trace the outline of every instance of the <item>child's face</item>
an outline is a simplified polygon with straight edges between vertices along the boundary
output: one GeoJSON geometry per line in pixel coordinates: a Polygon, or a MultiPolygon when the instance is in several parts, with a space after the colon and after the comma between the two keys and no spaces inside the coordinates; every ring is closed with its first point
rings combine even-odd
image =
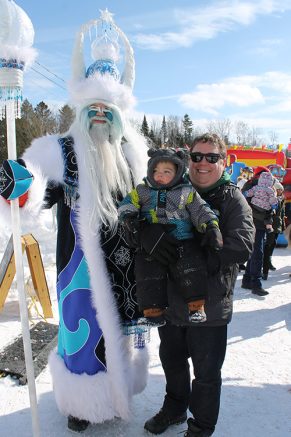
{"type": "Polygon", "coordinates": [[[176,168],[175,166],[172,162],[168,161],[166,162],[159,162],[156,166],[153,171],[153,178],[157,184],[165,185],[171,182],[175,176],[176,174],[176,168]]]}

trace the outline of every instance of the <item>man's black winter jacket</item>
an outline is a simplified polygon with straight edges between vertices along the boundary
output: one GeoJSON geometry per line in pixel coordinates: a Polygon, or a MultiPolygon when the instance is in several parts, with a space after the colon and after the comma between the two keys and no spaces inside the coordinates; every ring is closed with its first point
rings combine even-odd
{"type": "MultiPolygon", "coordinates": [[[[207,317],[207,321],[199,324],[195,324],[195,326],[217,326],[226,324],[230,322],[232,316],[233,304],[233,292],[238,272],[238,265],[247,261],[252,251],[255,233],[251,208],[237,186],[228,182],[206,193],[200,193],[201,197],[210,205],[219,218],[219,224],[223,237],[224,246],[220,254],[220,269],[218,273],[212,276],[208,275],[208,283],[204,285],[207,289],[207,295],[205,307],[207,317]]],[[[167,319],[176,325],[191,325],[188,321],[188,309],[181,296],[176,294],[173,283],[169,283],[168,291],[169,307],[167,311],[167,319]]],[[[205,256],[197,243],[194,249],[197,254],[197,260],[201,261],[201,257],[205,256]]]]}

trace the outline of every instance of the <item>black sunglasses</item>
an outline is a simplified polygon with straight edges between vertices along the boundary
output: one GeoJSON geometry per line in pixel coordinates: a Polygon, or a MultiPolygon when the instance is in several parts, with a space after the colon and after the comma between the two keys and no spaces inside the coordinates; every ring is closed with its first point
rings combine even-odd
{"type": "Polygon", "coordinates": [[[219,159],[223,158],[224,157],[220,154],[214,153],[208,153],[204,154],[199,152],[190,152],[190,157],[192,161],[192,162],[197,163],[201,162],[203,160],[204,156],[207,162],[212,164],[217,163],[219,159]]]}

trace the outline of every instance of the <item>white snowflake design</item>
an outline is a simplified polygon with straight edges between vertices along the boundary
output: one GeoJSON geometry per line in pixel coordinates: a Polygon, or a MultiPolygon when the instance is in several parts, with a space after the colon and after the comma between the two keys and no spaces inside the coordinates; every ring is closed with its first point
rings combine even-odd
{"type": "Polygon", "coordinates": [[[121,246],[114,254],[115,261],[116,265],[123,266],[125,266],[130,263],[131,259],[130,249],[123,246],[121,246]]]}

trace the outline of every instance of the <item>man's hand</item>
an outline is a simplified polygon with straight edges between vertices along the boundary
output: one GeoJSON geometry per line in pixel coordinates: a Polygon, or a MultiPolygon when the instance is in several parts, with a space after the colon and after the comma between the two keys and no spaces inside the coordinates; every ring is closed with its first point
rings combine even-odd
{"type": "Polygon", "coordinates": [[[214,250],[214,251],[218,251],[222,249],[223,247],[223,240],[222,235],[218,226],[213,223],[209,223],[207,226],[204,237],[202,239],[201,246],[205,246],[214,250]]]}
{"type": "Polygon", "coordinates": [[[175,225],[167,224],[158,224],[144,224],[141,230],[140,237],[140,243],[145,252],[162,264],[167,265],[172,264],[176,262],[178,258],[178,253],[177,246],[179,245],[179,241],[169,234],[171,230],[175,229],[175,225]]]}
{"type": "Polygon", "coordinates": [[[221,260],[220,255],[220,251],[223,247],[223,239],[220,230],[217,225],[213,223],[208,223],[205,234],[200,245],[206,247],[207,251],[207,271],[210,276],[214,275],[220,270],[221,260]]]}

